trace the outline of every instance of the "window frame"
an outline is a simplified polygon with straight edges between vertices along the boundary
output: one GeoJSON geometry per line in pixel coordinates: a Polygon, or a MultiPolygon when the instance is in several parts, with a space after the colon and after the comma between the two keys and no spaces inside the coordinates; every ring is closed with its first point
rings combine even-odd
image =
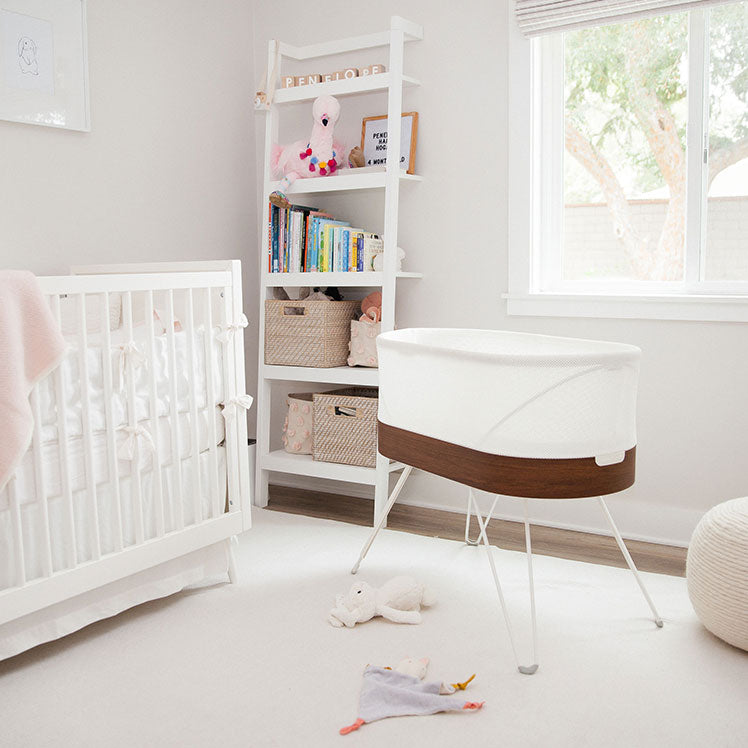
{"type": "Polygon", "coordinates": [[[702,281],[706,244],[707,167],[703,158],[708,147],[709,23],[708,10],[691,10],[689,15],[688,62],[688,118],[686,144],[687,196],[684,281],[562,281],[561,276],[563,209],[557,195],[562,194],[564,146],[563,137],[563,64],[560,34],[529,40],[522,35],[509,11],[508,163],[509,185],[509,274],[508,293],[503,294],[509,315],[569,316],[730,321],[748,321],[748,281],[702,281]],[[550,108],[554,117],[544,116],[550,108]]]}

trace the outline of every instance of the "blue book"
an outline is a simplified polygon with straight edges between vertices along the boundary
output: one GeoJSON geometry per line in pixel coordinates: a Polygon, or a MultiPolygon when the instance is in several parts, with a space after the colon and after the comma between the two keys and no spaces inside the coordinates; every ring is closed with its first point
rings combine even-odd
{"type": "Polygon", "coordinates": [[[279,272],[279,232],[280,228],[279,221],[279,208],[273,204],[272,211],[272,272],[275,273],[279,272]]]}

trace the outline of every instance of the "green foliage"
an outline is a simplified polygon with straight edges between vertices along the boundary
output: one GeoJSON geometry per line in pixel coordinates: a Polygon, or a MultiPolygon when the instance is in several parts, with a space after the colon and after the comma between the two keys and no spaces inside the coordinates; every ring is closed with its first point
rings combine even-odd
{"type": "MultiPolygon", "coordinates": [[[[684,150],[686,134],[689,13],[680,13],[607,26],[580,30],[565,34],[565,116],[608,160],[628,195],[641,194],[665,185],[638,117],[646,116],[652,105],[654,96],[673,116],[684,150]]],[[[748,134],[748,1],[711,9],[710,68],[711,148],[728,147],[748,134]]],[[[600,192],[587,180],[580,180],[578,170],[567,171],[567,200],[600,199],[600,192]]]]}

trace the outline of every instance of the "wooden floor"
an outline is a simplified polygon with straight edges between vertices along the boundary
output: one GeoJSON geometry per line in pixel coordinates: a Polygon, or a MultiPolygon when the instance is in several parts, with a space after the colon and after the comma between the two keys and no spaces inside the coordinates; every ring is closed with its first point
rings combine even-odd
{"type": "MultiPolygon", "coordinates": [[[[358,498],[271,485],[268,509],[278,511],[371,526],[373,519],[373,502],[358,498]]],[[[539,554],[625,568],[625,562],[613,537],[535,525],[531,525],[532,551],[539,554]]],[[[388,518],[388,528],[428,536],[464,541],[465,514],[395,504],[388,518]]],[[[626,544],[637,567],[641,570],[685,577],[686,549],[682,548],[627,539],[626,544]]],[[[489,525],[488,534],[490,543],[505,549],[525,551],[523,523],[493,519],[489,525]]],[[[473,520],[472,538],[477,536],[477,522],[473,520]]]]}

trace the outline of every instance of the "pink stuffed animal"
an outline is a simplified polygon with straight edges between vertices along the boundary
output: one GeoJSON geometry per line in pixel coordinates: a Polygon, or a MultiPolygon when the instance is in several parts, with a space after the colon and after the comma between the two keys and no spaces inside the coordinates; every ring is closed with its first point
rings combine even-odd
{"type": "Polygon", "coordinates": [[[333,129],[340,116],[340,105],[334,97],[325,95],[317,98],[314,102],[312,111],[314,124],[308,141],[297,141],[285,146],[275,146],[272,154],[271,167],[276,174],[284,174],[279,192],[284,193],[299,178],[332,175],[340,166],[340,158],[342,151],[340,144],[333,142],[333,129]]]}

